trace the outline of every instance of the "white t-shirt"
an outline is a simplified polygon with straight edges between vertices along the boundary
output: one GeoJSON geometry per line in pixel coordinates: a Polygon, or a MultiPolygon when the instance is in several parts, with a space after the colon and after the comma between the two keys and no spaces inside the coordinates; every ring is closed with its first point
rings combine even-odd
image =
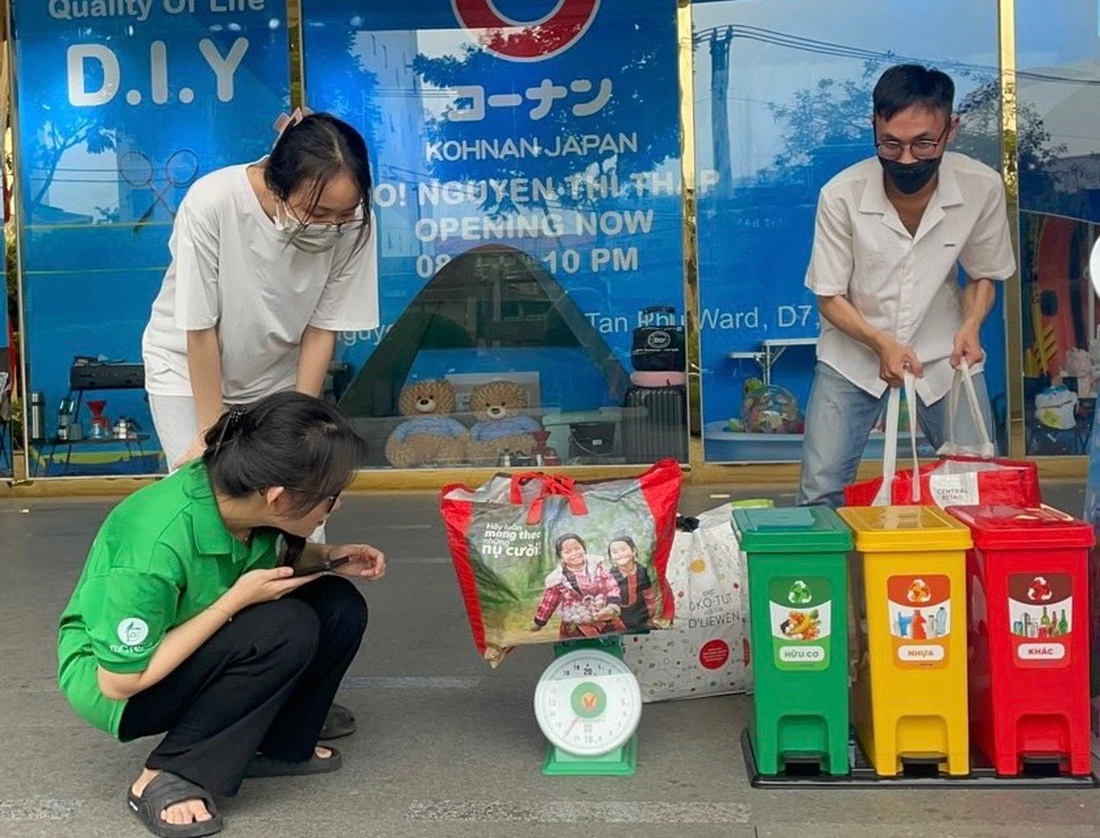
{"type": "MultiPolygon", "coordinates": [[[[876,157],[860,162],[839,173],[822,188],[818,203],[813,251],[804,284],[818,296],[845,296],[871,325],[912,348],[923,365],[924,376],[916,381],[916,390],[925,404],[935,403],[949,391],[954,373],[949,360],[963,317],[963,291],[957,280],[957,264],[961,263],[970,278],[1005,280],[1017,269],[1010,239],[1003,184],[1000,175],[989,167],[962,154],[946,153],[939,168],[937,187],[925,210],[916,235],[910,235],[885,193],[883,168],[876,157]]],[[[879,376],[878,354],[823,319],[816,357],[868,393],[881,397],[888,385],[879,376]]]]}
{"type": "Polygon", "coordinates": [[[335,331],[375,329],[379,323],[377,265],[374,232],[357,253],[352,253],[359,231],[353,226],[341,235],[335,247],[319,254],[299,251],[265,214],[247,176],[247,164],[223,168],[200,178],[189,190],[180,205],[169,244],[172,258],[143,336],[146,390],[155,395],[191,396],[186,349],[186,331],[217,327],[220,346],[223,397],[226,403],[246,403],[295,386],[301,338],[306,326],[335,331]]]}

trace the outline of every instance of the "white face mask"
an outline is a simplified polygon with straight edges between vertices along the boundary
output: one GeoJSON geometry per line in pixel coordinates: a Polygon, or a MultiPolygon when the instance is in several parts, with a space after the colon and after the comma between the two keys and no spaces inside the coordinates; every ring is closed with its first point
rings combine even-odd
{"type": "Polygon", "coordinates": [[[336,225],[321,223],[301,223],[292,216],[282,201],[277,201],[274,216],[274,224],[277,230],[284,234],[290,244],[305,253],[322,253],[333,248],[342,235],[342,230],[336,225]]]}

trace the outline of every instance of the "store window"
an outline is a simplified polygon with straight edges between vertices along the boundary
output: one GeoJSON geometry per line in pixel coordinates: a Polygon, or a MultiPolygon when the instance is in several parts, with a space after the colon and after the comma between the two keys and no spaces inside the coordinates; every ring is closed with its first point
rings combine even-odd
{"type": "MultiPolygon", "coordinates": [[[[996,3],[935,0],[915,16],[909,8],[860,0],[831,5],[799,0],[698,0],[692,4],[694,145],[698,251],[698,359],[682,334],[685,312],[679,53],[676,0],[630,4],[549,0],[361,2],[301,0],[305,105],[347,118],[365,135],[372,154],[382,317],[377,329],[342,334],[326,390],[371,442],[370,467],[646,463],[669,455],[686,462],[690,432],[700,436],[706,462],[797,461],[819,326],[815,300],[803,287],[819,188],[842,168],[871,154],[870,90],[883,68],[906,59],[940,67],[954,76],[963,125],[954,147],[996,167],[1000,160],[1000,85],[996,3]],[[700,372],[701,400],[690,411],[684,373],[689,362],[700,372]]],[[[214,168],[258,158],[271,147],[273,116],[288,109],[288,59],[284,4],[217,5],[191,12],[185,3],[154,4],[145,16],[78,17],[83,4],[15,2],[16,125],[28,398],[43,406],[26,460],[32,476],[147,473],[165,469],[140,382],[141,334],[168,260],[167,244],[175,209],[193,180],[214,168]]],[[[1018,3],[1024,362],[1028,454],[1079,453],[1087,436],[1095,390],[1096,308],[1084,282],[1084,259],[1094,238],[1091,96],[1096,45],[1094,3],[1073,0],[1048,23],[1037,3],[1018,3]]],[[[982,334],[1000,447],[1007,449],[1003,308],[1000,299],[982,334]]],[[[878,454],[882,434],[873,434],[867,453],[878,454]]]]}
{"type": "Polygon", "coordinates": [[[34,400],[36,420],[28,431],[27,466],[30,477],[150,473],[165,469],[143,389],[141,336],[169,260],[168,240],[176,210],[188,187],[210,170],[259,158],[272,146],[274,117],[288,108],[288,49],[284,6],[277,4],[199,4],[180,2],[116,4],[110,14],[95,11],[105,5],[64,0],[47,3],[13,0],[17,165],[28,401],[34,400]]]}
{"type": "Polygon", "coordinates": [[[1023,344],[1024,443],[1027,455],[1085,455],[1095,408],[1100,349],[1096,300],[1086,268],[1100,219],[1100,22],[1097,4],[1091,0],[1067,0],[1054,6],[1033,2],[1016,3],[1018,90],[1018,127],[1022,326],[1023,344]]]}
{"type": "Polygon", "coordinates": [[[5,291],[0,297],[0,389],[0,477],[13,475],[15,440],[16,435],[21,432],[21,426],[16,420],[18,408],[15,398],[16,379],[13,374],[18,358],[11,348],[15,345],[13,324],[18,322],[15,304],[15,274],[9,267],[6,231],[4,253],[0,261],[5,277],[5,291]]]}
{"type": "MultiPolygon", "coordinates": [[[[935,66],[951,74],[956,84],[956,108],[964,117],[954,148],[999,168],[1000,143],[997,5],[990,2],[934,0],[920,6],[864,0],[833,4],[798,0],[726,1],[694,3],[695,116],[699,258],[700,349],[704,457],[708,462],[799,461],[802,442],[802,417],[813,372],[819,323],[815,298],[803,286],[813,235],[814,215],[820,187],[845,167],[874,154],[871,120],[871,91],[878,77],[889,65],[909,61],[935,66]]],[[[1006,401],[1003,309],[1001,301],[987,319],[981,338],[988,357],[986,375],[999,429],[1005,425],[1006,401]]],[[[881,457],[882,433],[874,433],[864,455],[881,457]]]]}
{"type": "Polygon", "coordinates": [[[498,0],[492,4],[419,0],[395,3],[302,0],[306,93],[310,108],[336,112],[361,130],[371,148],[380,249],[381,325],[370,332],[341,334],[339,405],[370,442],[370,467],[645,463],[670,455],[686,461],[688,430],[681,327],[684,309],[676,0],[641,3],[498,0]],[[634,330],[649,323],[668,326],[648,359],[631,362],[634,330]]]}

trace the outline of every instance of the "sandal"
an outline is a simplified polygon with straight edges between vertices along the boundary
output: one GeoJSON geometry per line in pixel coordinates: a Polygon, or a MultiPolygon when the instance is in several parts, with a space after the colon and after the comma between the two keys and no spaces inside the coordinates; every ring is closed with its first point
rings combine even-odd
{"type": "Polygon", "coordinates": [[[341,768],[342,760],[340,752],[336,749],[330,747],[331,755],[326,758],[319,757],[315,752],[309,759],[302,761],[287,761],[273,758],[258,754],[251,759],[246,769],[245,778],[251,778],[310,775],[333,772],[341,768]]]}
{"type": "Polygon", "coordinates": [[[341,705],[334,703],[329,710],[318,738],[322,740],[329,740],[344,737],[355,733],[357,728],[355,717],[349,709],[341,705]]]}
{"type": "Polygon", "coordinates": [[[149,831],[161,838],[198,838],[222,831],[223,821],[217,810],[212,795],[202,787],[168,771],[163,771],[148,783],[139,798],[131,790],[128,794],[128,804],[130,809],[149,831]],[[172,824],[161,819],[161,812],[170,806],[191,799],[202,800],[211,815],[211,820],[193,822],[189,824],[172,824]]]}

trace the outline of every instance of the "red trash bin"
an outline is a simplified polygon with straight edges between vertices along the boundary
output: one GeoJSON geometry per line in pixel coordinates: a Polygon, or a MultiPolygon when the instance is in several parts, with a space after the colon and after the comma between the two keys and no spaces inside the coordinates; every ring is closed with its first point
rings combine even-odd
{"type": "Polygon", "coordinates": [[[957,506],[946,510],[971,529],[975,546],[967,554],[970,671],[969,700],[972,743],[1000,775],[1016,776],[1028,765],[1057,764],[1061,774],[1090,775],[1088,571],[1090,549],[1096,541],[1092,526],[1049,507],[957,506]]]}

